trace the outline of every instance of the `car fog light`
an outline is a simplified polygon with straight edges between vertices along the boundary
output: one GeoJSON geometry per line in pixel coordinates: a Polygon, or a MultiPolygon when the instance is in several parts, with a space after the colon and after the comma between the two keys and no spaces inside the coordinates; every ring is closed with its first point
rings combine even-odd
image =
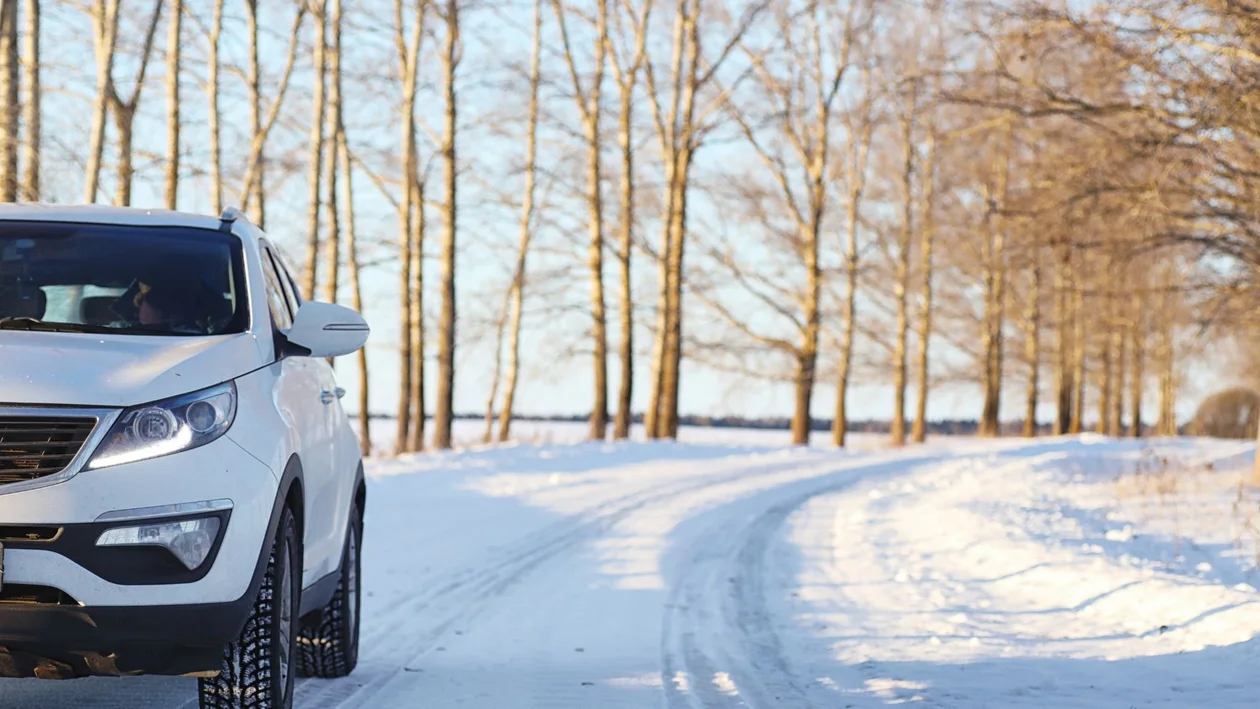
{"type": "Polygon", "coordinates": [[[98,547],[157,546],[165,548],[190,570],[195,570],[206,560],[218,535],[221,521],[216,516],[175,522],[163,522],[111,529],[102,534],[97,543],[98,547]]]}

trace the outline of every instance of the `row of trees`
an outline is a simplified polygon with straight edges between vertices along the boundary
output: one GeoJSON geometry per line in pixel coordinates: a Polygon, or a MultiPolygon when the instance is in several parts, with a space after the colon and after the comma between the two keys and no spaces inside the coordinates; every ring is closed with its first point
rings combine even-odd
{"type": "MultiPolygon", "coordinates": [[[[1251,81],[1260,69],[1260,9],[1238,0],[1132,0],[1095,4],[1048,0],[961,4],[913,0],[534,0],[526,5],[485,5],[466,0],[311,0],[275,5],[186,4],[178,0],[0,0],[0,200],[55,198],[81,178],[83,200],[132,204],[136,178],[160,185],[165,207],[216,209],[235,202],[302,256],[304,294],[365,306],[365,286],[396,270],[398,365],[396,452],[451,447],[459,346],[475,337],[494,353],[486,406],[486,438],[509,439],[531,328],[562,327],[592,386],[591,438],[628,437],[638,392],[648,438],[677,436],[685,364],[792,388],[792,440],[808,441],[820,386],[836,390],[832,441],[845,446],[851,389],[873,379],[892,383],[894,442],[923,441],[933,387],[964,382],[981,391],[980,432],[993,436],[1014,409],[1030,435],[1047,409],[1058,433],[1094,428],[1112,435],[1174,432],[1182,362],[1249,321],[1243,302],[1260,261],[1251,81]],[[83,20],[90,24],[95,72],[86,152],[41,132],[43,115],[79,101],[67,91],[44,98],[50,72],[66,88],[79,62],[47,51],[71,40],[83,20]],[[499,262],[501,273],[478,282],[481,321],[471,321],[455,289],[460,276],[483,261],[499,262]],[[51,31],[40,24],[50,11],[60,21],[51,31]],[[55,172],[41,163],[50,151],[58,156],[55,172]],[[397,236],[379,239],[386,218],[397,236]]],[[[369,429],[368,357],[359,356],[361,427],[369,429]]]]}

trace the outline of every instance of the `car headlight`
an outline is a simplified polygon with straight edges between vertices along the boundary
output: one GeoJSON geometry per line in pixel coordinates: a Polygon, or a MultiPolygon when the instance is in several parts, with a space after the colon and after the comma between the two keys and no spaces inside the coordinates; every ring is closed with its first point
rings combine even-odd
{"type": "Polygon", "coordinates": [[[125,410],[113,425],[87,465],[88,469],[96,469],[148,459],[192,449],[209,443],[223,435],[232,424],[236,411],[237,391],[234,383],[230,382],[207,389],[125,410]]]}

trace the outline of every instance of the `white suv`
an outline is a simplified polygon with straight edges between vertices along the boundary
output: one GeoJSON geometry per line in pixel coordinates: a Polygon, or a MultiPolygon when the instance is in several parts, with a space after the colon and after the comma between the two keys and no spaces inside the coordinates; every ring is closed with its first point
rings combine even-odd
{"type": "Polygon", "coordinates": [[[101,675],[159,674],[200,676],[201,707],[291,707],[295,674],[333,678],[351,673],[357,661],[360,563],[365,493],[359,443],[346,418],[330,359],[362,348],[369,328],[359,313],[336,305],[301,301],[289,270],[262,232],[231,208],[220,217],[116,208],[7,205],[0,208],[0,620],[0,676],[62,678],[101,675]]]}

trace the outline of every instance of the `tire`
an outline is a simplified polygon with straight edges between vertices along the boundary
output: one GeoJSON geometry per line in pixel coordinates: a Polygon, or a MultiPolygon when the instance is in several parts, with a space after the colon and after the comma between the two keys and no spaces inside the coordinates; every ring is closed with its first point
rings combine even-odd
{"type": "Polygon", "coordinates": [[[318,616],[318,622],[302,626],[298,636],[298,672],[303,677],[335,678],[345,677],[353,672],[358,662],[361,609],[361,558],[363,523],[362,515],[356,506],[352,511],[341,566],[341,578],[333,597],[318,616]]]}
{"type": "Polygon", "coordinates": [[[219,677],[200,679],[200,708],[205,709],[291,709],[293,704],[297,613],[300,606],[301,550],[296,523],[290,510],[284,509],[258,597],[239,639],[226,647],[219,677]]]}

